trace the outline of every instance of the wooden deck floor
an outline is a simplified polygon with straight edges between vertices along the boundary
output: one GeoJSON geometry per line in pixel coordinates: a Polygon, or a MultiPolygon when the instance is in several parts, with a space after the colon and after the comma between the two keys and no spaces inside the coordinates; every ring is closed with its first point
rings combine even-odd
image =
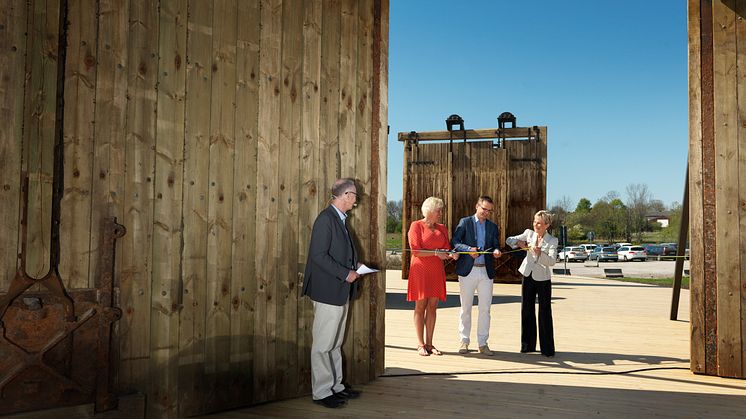
{"type": "Polygon", "coordinates": [[[553,287],[553,307],[557,355],[552,360],[537,354],[519,354],[519,329],[520,285],[495,284],[489,345],[497,353],[491,358],[472,352],[464,356],[457,353],[458,283],[448,282],[448,300],[440,305],[434,343],[445,353],[442,357],[416,355],[412,318],[412,304],[405,302],[406,282],[398,279],[399,271],[389,271],[387,279],[388,297],[386,315],[386,375],[367,385],[356,387],[363,391],[363,396],[340,409],[327,409],[312,403],[310,396],[207,416],[221,419],[270,417],[441,418],[607,417],[746,418],[746,381],[695,375],[689,371],[689,293],[682,290],[679,321],[669,321],[671,289],[609,280],[574,277],[555,277],[553,287]]]}

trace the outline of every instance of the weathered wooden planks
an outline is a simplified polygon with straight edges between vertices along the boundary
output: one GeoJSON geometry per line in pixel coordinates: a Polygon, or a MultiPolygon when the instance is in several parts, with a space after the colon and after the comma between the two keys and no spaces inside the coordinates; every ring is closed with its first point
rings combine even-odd
{"type": "Polygon", "coordinates": [[[216,0],[214,4],[212,50],[212,79],[210,109],[211,119],[210,123],[209,170],[207,260],[207,302],[205,344],[205,367],[208,396],[213,404],[221,405],[227,403],[230,398],[226,379],[231,376],[230,351],[230,332],[232,263],[232,232],[235,141],[236,52],[237,26],[235,1],[216,0]]]}
{"type": "MultiPolygon", "coordinates": [[[[322,0],[309,0],[304,3],[302,85],[302,137],[300,151],[300,179],[301,183],[299,213],[299,231],[298,272],[300,281],[305,270],[312,225],[317,215],[324,206],[326,185],[320,183],[319,174],[322,166],[319,161],[320,141],[319,137],[321,96],[319,91],[321,66],[321,34],[322,0]]],[[[299,348],[311,347],[311,332],[313,321],[313,308],[308,298],[299,298],[298,303],[298,329],[297,342],[299,348]]],[[[310,354],[305,351],[298,350],[298,373],[300,377],[310,377],[310,354]]],[[[310,380],[299,379],[298,392],[310,392],[310,380]]]]}
{"type": "MultiPolygon", "coordinates": [[[[529,226],[534,213],[546,206],[547,127],[510,129],[512,134],[532,134],[530,139],[513,139],[504,141],[504,148],[494,148],[491,141],[473,141],[465,142],[454,134],[455,140],[423,143],[412,141],[405,142],[404,194],[405,207],[403,224],[406,231],[411,222],[421,218],[420,205],[428,196],[435,196],[445,200],[446,206],[442,220],[452,233],[461,217],[473,214],[476,201],[480,195],[489,195],[495,203],[495,211],[491,218],[500,228],[500,238],[502,245],[506,236],[518,234],[529,226]]],[[[404,252],[402,271],[404,278],[408,274],[409,254],[404,252]]],[[[495,130],[477,130],[479,132],[492,132],[494,137],[495,130]]],[[[452,267],[446,267],[448,273],[452,273],[452,267]]],[[[406,133],[398,133],[401,139],[406,133]]]]}
{"type": "Polygon", "coordinates": [[[119,325],[120,341],[120,387],[147,389],[149,380],[150,330],[150,326],[151,304],[153,212],[153,184],[155,160],[156,114],[158,55],[158,44],[152,40],[158,37],[158,15],[156,6],[147,0],[131,0],[129,14],[128,65],[128,101],[126,111],[126,138],[123,210],[122,221],[128,231],[121,241],[120,267],[118,271],[121,288],[120,304],[124,313],[119,325]]]}
{"type": "MultiPolygon", "coordinates": [[[[127,98],[127,75],[128,59],[127,48],[129,4],[114,0],[107,0],[99,2],[98,36],[98,69],[96,79],[96,100],[94,132],[93,181],[91,188],[91,230],[90,241],[91,257],[89,263],[89,286],[94,286],[99,271],[97,254],[100,238],[100,232],[97,227],[102,217],[114,216],[121,220],[123,215],[123,210],[125,163],[125,135],[127,98]]],[[[122,247],[119,240],[118,252],[122,247]]]]}
{"type": "Polygon", "coordinates": [[[706,374],[717,375],[717,250],[718,246],[715,233],[717,225],[715,187],[715,176],[714,89],[713,23],[712,0],[705,0],[701,3],[702,41],[702,74],[701,78],[702,88],[702,167],[703,191],[702,195],[703,205],[702,217],[704,226],[703,233],[703,270],[704,292],[702,304],[704,311],[704,332],[705,361],[704,366],[706,374]]]}
{"type": "Polygon", "coordinates": [[[23,106],[24,66],[26,51],[26,28],[28,11],[24,0],[14,0],[0,10],[0,48],[3,52],[0,56],[0,114],[4,123],[0,125],[0,189],[0,223],[0,260],[0,290],[6,290],[16,271],[19,238],[20,208],[20,174],[22,162],[22,130],[24,117],[23,106]]]}
{"type": "Polygon", "coordinates": [[[275,353],[277,326],[277,300],[276,296],[281,244],[277,241],[280,187],[278,177],[281,163],[278,158],[279,154],[279,119],[281,79],[280,74],[281,59],[282,5],[281,0],[263,0],[261,4],[260,65],[259,93],[260,103],[257,159],[261,164],[257,169],[257,188],[262,191],[263,198],[258,200],[256,213],[257,233],[256,259],[263,262],[257,265],[257,274],[256,283],[257,293],[255,317],[254,401],[259,402],[273,399],[276,393],[277,367],[275,353]]]}
{"type": "MultiPolygon", "coordinates": [[[[155,417],[185,416],[308,393],[310,389],[311,303],[299,295],[311,227],[319,211],[328,205],[328,188],[338,176],[354,177],[360,185],[361,203],[351,218],[363,262],[381,267],[385,216],[386,96],[386,58],[387,1],[304,1],[258,1],[132,0],[125,2],[78,0],[69,2],[71,14],[64,116],[66,167],[63,212],[63,271],[74,287],[96,286],[99,219],[113,214],[127,227],[127,234],[119,243],[116,271],[123,317],[117,324],[120,362],[117,381],[122,391],[137,390],[148,394],[148,415],[155,417]]],[[[10,267],[0,283],[6,286],[14,269],[18,226],[18,181],[22,168],[35,170],[36,216],[47,211],[33,235],[33,264],[48,263],[48,232],[40,234],[49,218],[50,193],[41,190],[51,182],[51,151],[41,133],[54,138],[56,112],[43,107],[56,104],[56,86],[45,86],[62,68],[54,62],[58,24],[40,1],[1,11],[3,19],[24,24],[1,26],[0,31],[16,31],[2,42],[27,44],[23,34],[28,32],[30,55],[2,55],[3,60],[21,60],[17,74],[3,61],[1,87],[22,93],[4,101],[3,115],[16,115],[18,122],[0,132],[4,181],[2,192],[14,205],[2,207],[3,219],[15,233],[0,244],[4,266],[10,267]],[[23,70],[31,74],[24,90],[23,70]],[[36,133],[20,132],[24,124],[36,133]]],[[[364,277],[362,298],[353,304],[345,351],[348,362],[346,382],[363,383],[383,372],[383,275],[364,277]]],[[[33,271],[43,275],[45,266],[35,266],[33,271]]]]}
{"type": "Polygon", "coordinates": [[[735,11],[718,0],[713,6],[713,21],[714,93],[716,98],[714,110],[715,168],[715,197],[717,204],[715,213],[718,220],[715,232],[719,242],[732,244],[718,247],[717,273],[717,350],[718,376],[739,376],[741,372],[741,357],[735,355],[740,354],[741,341],[740,330],[740,293],[732,292],[740,287],[740,266],[739,232],[737,220],[738,201],[732,197],[738,196],[738,141],[738,99],[736,95],[738,84],[736,68],[737,60],[736,42],[735,11]]]}
{"type": "Polygon", "coordinates": [[[204,389],[206,316],[208,304],[207,295],[208,186],[209,182],[208,174],[210,161],[210,112],[204,111],[210,108],[211,99],[212,73],[213,2],[190,2],[187,26],[186,84],[184,173],[183,198],[183,248],[181,253],[182,281],[182,306],[179,325],[179,408],[184,415],[204,412],[207,396],[204,389]]]}
{"type": "MultiPolygon", "coordinates": [[[[479,140],[487,140],[497,138],[498,129],[493,129],[467,129],[464,131],[454,130],[452,138],[456,139],[479,140]]],[[[499,131],[502,138],[526,138],[529,134],[534,135],[534,127],[517,127],[515,128],[505,128],[501,131],[499,131]]],[[[433,131],[415,132],[419,141],[441,141],[448,140],[452,137],[449,132],[445,131],[433,131]]],[[[398,141],[405,141],[409,138],[410,132],[399,132],[397,136],[398,141]]]]}
{"type": "Polygon", "coordinates": [[[256,203],[258,191],[256,187],[258,119],[259,33],[259,0],[238,2],[237,16],[238,22],[236,48],[236,110],[234,183],[233,196],[233,247],[231,293],[231,342],[230,355],[232,375],[231,397],[233,403],[237,403],[253,392],[254,317],[256,265],[255,253],[256,245],[256,203]]]}
{"type": "Polygon", "coordinates": [[[40,278],[48,272],[50,267],[50,251],[53,151],[55,136],[56,111],[58,90],[57,79],[60,35],[59,31],[60,11],[58,2],[33,1],[29,3],[27,33],[26,72],[28,76],[24,92],[23,151],[22,170],[29,175],[29,189],[27,251],[26,271],[31,277],[40,278]]]}
{"type": "Polygon", "coordinates": [[[742,204],[746,193],[740,179],[746,167],[746,158],[740,145],[745,132],[741,122],[746,116],[745,107],[741,99],[746,93],[740,66],[746,53],[742,40],[746,39],[746,26],[742,21],[746,11],[746,3],[703,0],[689,1],[690,111],[690,180],[692,298],[691,305],[691,370],[697,373],[744,378],[746,327],[742,321],[746,307],[746,291],[743,287],[745,259],[743,249],[746,244],[746,213],[742,204]]]}
{"type": "Polygon", "coordinates": [[[178,403],[179,317],[182,301],[180,258],[182,239],[183,170],[184,147],[185,89],[186,72],[184,62],[186,54],[187,16],[187,0],[168,0],[160,2],[158,29],[158,84],[155,159],[152,258],[152,264],[150,335],[150,369],[148,415],[164,418],[179,418],[178,403]]]}
{"type": "MultiPolygon", "coordinates": [[[[373,255],[378,253],[371,232],[376,228],[372,224],[373,216],[377,208],[375,197],[371,192],[374,174],[372,168],[374,164],[370,138],[371,116],[370,109],[372,53],[368,46],[372,41],[372,10],[370,1],[360,1],[350,10],[354,19],[354,30],[349,33],[355,43],[352,50],[354,57],[354,66],[352,80],[354,93],[351,97],[353,122],[354,152],[353,158],[356,163],[356,168],[361,204],[355,208],[354,227],[354,236],[358,239],[360,261],[369,265],[374,265],[373,255]]],[[[347,358],[353,358],[353,370],[348,370],[348,374],[357,378],[358,382],[366,382],[372,360],[370,331],[375,329],[375,325],[371,323],[370,282],[376,282],[377,273],[361,277],[359,298],[351,305],[354,327],[353,354],[347,358]]]]}
{"type": "Polygon", "coordinates": [[[689,84],[689,168],[690,212],[693,216],[689,217],[690,223],[690,267],[691,271],[690,292],[690,338],[691,370],[696,373],[705,373],[705,338],[704,329],[705,325],[704,306],[704,239],[703,212],[702,145],[703,133],[702,129],[703,93],[701,47],[701,27],[700,0],[689,0],[688,4],[689,84]]]}
{"type": "MultiPolygon", "coordinates": [[[[735,333],[733,340],[734,344],[733,349],[734,353],[732,363],[737,377],[746,378],[746,251],[746,204],[746,182],[740,180],[746,172],[746,149],[743,145],[746,138],[746,126],[742,123],[737,123],[737,166],[733,170],[733,174],[738,181],[738,197],[733,214],[737,214],[739,231],[738,238],[732,241],[739,244],[737,254],[739,258],[734,274],[729,283],[731,292],[735,294],[733,299],[739,303],[733,309],[738,313],[730,321],[734,323],[732,327],[735,333]],[[740,315],[740,324],[734,319],[740,315]],[[732,292],[737,288],[740,292],[732,292]]],[[[738,100],[737,121],[746,121],[746,70],[746,23],[742,20],[746,15],[746,0],[736,2],[737,71],[736,78],[738,82],[737,93],[738,100]]]]}
{"type": "Polygon", "coordinates": [[[59,272],[67,288],[85,288],[89,286],[91,231],[99,228],[97,223],[93,229],[91,216],[92,198],[91,194],[93,173],[95,104],[95,87],[97,83],[97,10],[95,0],[77,0],[68,2],[67,19],[70,23],[67,33],[67,47],[65,61],[64,99],[66,103],[76,103],[75,107],[67,107],[64,113],[63,132],[64,154],[64,193],[61,200],[60,219],[60,235],[65,238],[65,245],[61,246],[59,272]]]}
{"type": "MultiPolygon", "coordinates": [[[[355,158],[356,141],[355,134],[355,118],[356,90],[353,83],[357,75],[357,57],[354,53],[357,42],[357,3],[350,0],[340,0],[341,12],[340,18],[339,75],[339,98],[333,102],[337,103],[338,141],[339,177],[350,177],[360,181],[358,163],[355,158]]],[[[360,309],[363,305],[352,302],[350,306],[350,316],[347,323],[346,339],[343,345],[345,371],[352,371],[355,367],[357,356],[356,350],[359,337],[358,323],[361,319],[360,309]]],[[[355,241],[359,253],[361,246],[356,221],[357,211],[350,211],[352,217],[348,220],[352,236],[355,241]]]]}
{"type": "Polygon", "coordinates": [[[321,46],[321,100],[320,133],[321,149],[318,157],[323,167],[321,182],[325,207],[330,201],[330,187],[335,180],[341,176],[341,172],[339,152],[339,121],[338,114],[340,107],[338,102],[340,97],[340,72],[341,8],[339,0],[328,0],[323,2],[322,17],[321,46]]]}
{"type": "MultiPolygon", "coordinates": [[[[371,196],[377,196],[377,216],[378,222],[375,229],[372,233],[378,240],[378,253],[373,261],[379,267],[383,268],[386,258],[385,250],[386,199],[388,124],[388,50],[389,28],[389,4],[387,0],[373,0],[371,13],[373,14],[371,47],[372,60],[371,145],[373,161],[379,163],[371,168],[374,174],[371,189],[371,196]]],[[[371,379],[383,374],[385,365],[384,353],[385,349],[384,339],[385,333],[385,306],[386,284],[385,272],[383,270],[376,278],[375,286],[371,286],[371,323],[375,322],[375,331],[372,326],[370,332],[372,336],[371,342],[373,346],[369,377],[371,379]]]]}
{"type": "MultiPolygon", "coordinates": [[[[279,175],[279,201],[280,213],[283,220],[296,220],[299,215],[300,170],[301,116],[301,109],[303,26],[304,10],[292,1],[282,1],[282,45],[280,73],[279,118],[279,161],[283,163],[279,175]]],[[[278,227],[278,251],[275,256],[280,269],[276,282],[277,322],[276,359],[277,392],[276,397],[284,398],[296,394],[299,378],[296,373],[298,366],[297,348],[298,322],[298,299],[300,286],[298,270],[299,236],[299,225],[294,222],[279,222],[278,227]]]]}

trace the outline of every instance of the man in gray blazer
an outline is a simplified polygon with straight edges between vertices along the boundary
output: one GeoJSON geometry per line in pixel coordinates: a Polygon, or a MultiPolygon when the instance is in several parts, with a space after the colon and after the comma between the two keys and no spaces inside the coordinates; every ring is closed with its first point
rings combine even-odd
{"type": "Polygon", "coordinates": [[[322,211],[314,222],[304,277],[302,294],[310,297],[314,305],[313,341],[311,351],[312,385],[313,401],[326,407],[336,408],[344,405],[347,400],[359,397],[360,392],[345,386],[342,382],[343,377],[341,347],[343,342],[349,304],[358,294],[358,284],[356,280],[361,276],[355,271],[359,266],[353,241],[345,223],[348,211],[356,205],[357,193],[353,179],[337,179],[332,188],[332,204],[322,211]]]}
{"type": "Polygon", "coordinates": [[[478,310],[477,337],[479,353],[490,356],[494,355],[487,343],[489,337],[491,304],[493,293],[493,279],[496,274],[494,266],[494,258],[500,257],[499,229],[497,225],[488,218],[494,210],[494,201],[488,196],[484,195],[479,197],[475,207],[475,214],[461,219],[453,234],[451,243],[456,251],[463,252],[471,252],[488,251],[492,253],[484,254],[474,253],[469,257],[460,257],[457,261],[455,270],[459,277],[460,299],[461,307],[460,312],[459,335],[461,342],[459,353],[464,354],[468,353],[468,346],[470,342],[471,316],[474,294],[476,289],[478,297],[478,310]]]}

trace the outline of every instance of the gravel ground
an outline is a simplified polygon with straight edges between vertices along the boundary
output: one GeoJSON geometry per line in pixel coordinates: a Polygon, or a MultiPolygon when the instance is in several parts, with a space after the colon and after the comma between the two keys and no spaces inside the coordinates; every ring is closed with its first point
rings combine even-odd
{"type": "MultiPolygon", "coordinates": [[[[570,275],[601,278],[605,277],[603,268],[621,268],[622,272],[625,277],[655,278],[670,277],[674,277],[675,261],[661,261],[649,260],[644,262],[602,262],[597,266],[596,261],[576,262],[568,262],[567,267],[570,271],[570,275]]],[[[565,268],[565,262],[557,262],[553,268],[565,268]]],[[[684,274],[689,268],[689,261],[684,261],[684,274]]]]}

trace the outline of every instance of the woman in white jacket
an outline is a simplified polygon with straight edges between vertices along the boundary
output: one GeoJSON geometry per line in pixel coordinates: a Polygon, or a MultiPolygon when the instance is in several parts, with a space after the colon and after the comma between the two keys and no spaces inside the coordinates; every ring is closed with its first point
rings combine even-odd
{"type": "Polygon", "coordinates": [[[506,239],[506,244],[514,248],[527,248],[527,254],[518,270],[524,277],[522,284],[521,328],[521,353],[536,352],[537,330],[536,326],[535,303],[538,294],[539,314],[538,322],[541,353],[545,356],[552,357],[555,353],[551,307],[551,267],[555,264],[557,252],[558,239],[546,232],[552,221],[552,215],[546,211],[542,210],[535,214],[533,222],[533,230],[527,229],[520,235],[510,237],[506,239]]]}

